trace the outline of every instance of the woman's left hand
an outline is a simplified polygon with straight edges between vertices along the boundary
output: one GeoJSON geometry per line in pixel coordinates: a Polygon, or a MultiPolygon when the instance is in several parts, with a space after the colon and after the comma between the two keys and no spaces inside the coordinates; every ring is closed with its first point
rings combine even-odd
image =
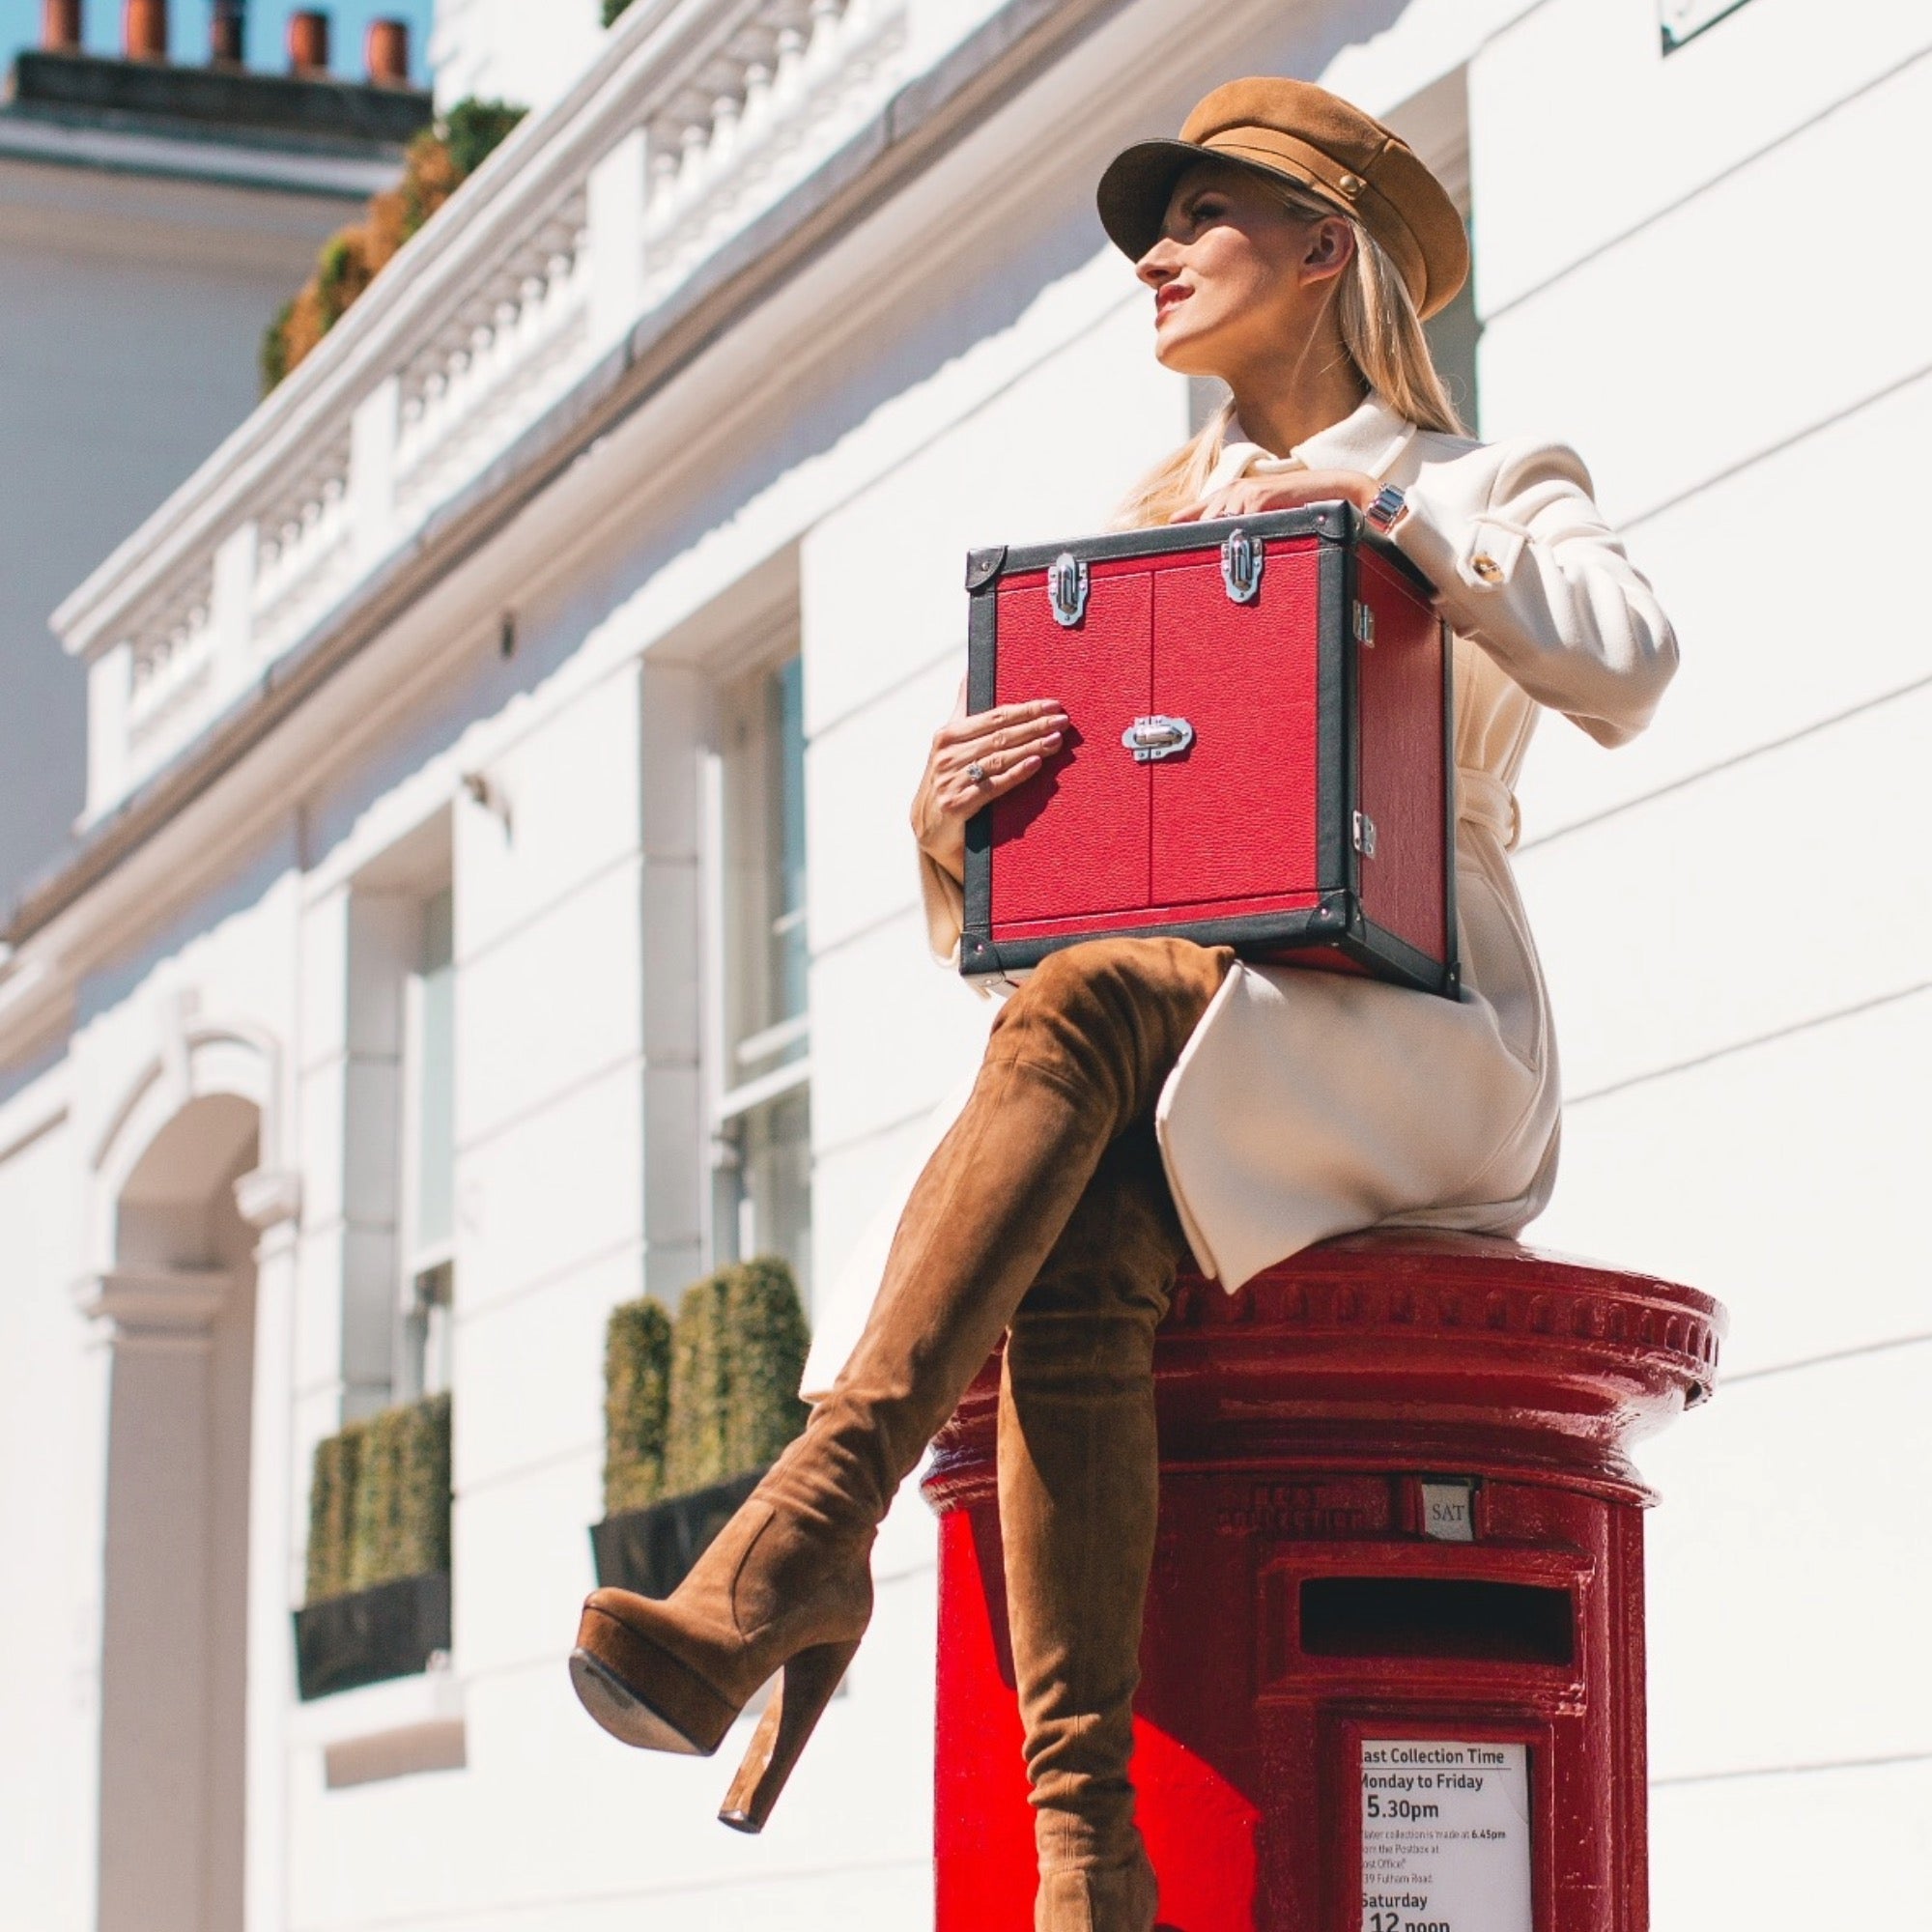
{"type": "Polygon", "coordinates": [[[1345,500],[1365,511],[1382,486],[1365,473],[1339,469],[1300,469],[1273,475],[1241,477],[1173,519],[1178,523],[1213,520],[1298,508],[1319,502],[1345,500]]]}

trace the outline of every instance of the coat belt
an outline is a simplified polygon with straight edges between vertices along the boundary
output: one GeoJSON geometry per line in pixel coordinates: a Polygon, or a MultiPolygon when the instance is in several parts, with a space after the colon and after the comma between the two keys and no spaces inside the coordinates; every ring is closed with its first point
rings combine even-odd
{"type": "Polygon", "coordinates": [[[1486,770],[1457,766],[1457,819],[1489,830],[1508,851],[1515,849],[1520,831],[1520,811],[1513,789],[1486,770]]]}

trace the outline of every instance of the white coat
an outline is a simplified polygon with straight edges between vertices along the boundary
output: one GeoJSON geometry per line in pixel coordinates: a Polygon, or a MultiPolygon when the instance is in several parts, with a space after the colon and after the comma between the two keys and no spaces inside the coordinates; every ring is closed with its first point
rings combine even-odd
{"type": "MultiPolygon", "coordinates": [[[[1199,1267],[1232,1291],[1266,1266],[1329,1236],[1381,1223],[1516,1234],[1547,1204],[1555,1175],[1560,1101],[1556,1050],[1546,989],[1507,856],[1519,830],[1514,788],[1541,708],[1563,712],[1605,746],[1625,742],[1648,721],[1677,664],[1676,639],[1654,595],[1595,506],[1583,463],[1566,446],[1526,439],[1492,446],[1416,428],[1373,395],[1351,415],[1276,460],[1250,442],[1229,442],[1208,485],[1301,468],[1354,469],[1404,488],[1408,507],[1394,539],[1432,582],[1453,634],[1462,995],[1457,1002],[1348,976],[1238,963],[1192,1036],[1159,1098],[1155,1122],[1174,1197],[1199,1267]]],[[[822,1388],[848,1350],[875,1292],[899,1196],[821,1308],[807,1389],[822,1388]]],[[[927,861],[921,867],[931,943],[941,956],[956,956],[964,902],[957,884],[927,861]]],[[[932,1146],[964,1099],[964,1091],[932,1122],[932,1146]]]]}

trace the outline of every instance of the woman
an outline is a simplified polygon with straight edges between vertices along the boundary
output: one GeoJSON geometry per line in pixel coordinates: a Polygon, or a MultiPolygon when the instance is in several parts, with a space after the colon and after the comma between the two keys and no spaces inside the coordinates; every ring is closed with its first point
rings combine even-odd
{"type": "MultiPolygon", "coordinates": [[[[588,1600],[573,1668],[580,1695],[607,1729],[645,1747],[710,1752],[761,1682],[784,1673],[723,1815],[756,1830],[867,1624],[871,1538],[895,1491],[1004,1331],[998,1495],[1040,1871],[1038,1927],[1149,1932],[1155,1886],[1135,1824],[1128,1763],[1140,1622],[1157,1508],[1151,1352],[1178,1265],[1188,1256],[1230,1288],[1316,1239],[1388,1221],[1515,1233],[1542,1207],[1553,1179],[1558,1105],[1554,1052],[1540,977],[1505,856],[1516,827],[1512,788],[1540,705],[1563,711],[1604,744],[1619,743],[1644,724],[1675,666],[1669,625],[1590,499],[1587,473],[1568,449],[1530,441],[1485,448],[1461,434],[1419,327],[1465,279],[1466,241],[1453,203],[1404,144],[1346,102],[1302,82],[1251,78],[1216,90],[1191,114],[1179,139],[1130,148],[1102,178],[1101,219],[1154,295],[1156,355],[1169,369],[1225,380],[1232,404],[1135,492],[1123,525],[1243,514],[1350,499],[1423,569],[1455,634],[1463,997],[1451,1002],[1345,976],[1248,965],[1187,941],[1107,939],[1055,953],[1001,1008],[973,1094],[911,1192],[863,1337],[808,1426],[674,1596],[661,1605],[605,1589],[588,1600]]],[[[957,945],[966,819],[1066,755],[1066,717],[1047,694],[941,727],[913,810],[935,948],[957,945]]]]}

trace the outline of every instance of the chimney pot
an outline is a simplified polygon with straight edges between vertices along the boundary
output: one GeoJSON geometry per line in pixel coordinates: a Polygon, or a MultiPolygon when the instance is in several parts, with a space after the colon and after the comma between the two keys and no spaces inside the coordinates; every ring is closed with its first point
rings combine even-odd
{"type": "Polygon", "coordinates": [[[410,27],[405,19],[383,17],[370,21],[365,38],[365,63],[368,79],[372,85],[403,87],[410,85],[410,27]]]}
{"type": "Polygon", "coordinates": [[[126,0],[124,11],[124,50],[126,58],[131,61],[165,62],[168,56],[169,29],[167,0],[126,0]]]}
{"type": "Polygon", "coordinates": [[[330,20],[327,12],[315,8],[293,12],[288,17],[287,46],[291,73],[307,77],[327,76],[330,66],[330,20]]]}
{"type": "Polygon", "coordinates": [[[83,45],[82,0],[43,0],[42,46],[46,51],[80,52],[83,45]]]}
{"type": "Polygon", "coordinates": [[[245,0],[214,0],[211,20],[211,63],[220,66],[245,66],[245,0]]]}

